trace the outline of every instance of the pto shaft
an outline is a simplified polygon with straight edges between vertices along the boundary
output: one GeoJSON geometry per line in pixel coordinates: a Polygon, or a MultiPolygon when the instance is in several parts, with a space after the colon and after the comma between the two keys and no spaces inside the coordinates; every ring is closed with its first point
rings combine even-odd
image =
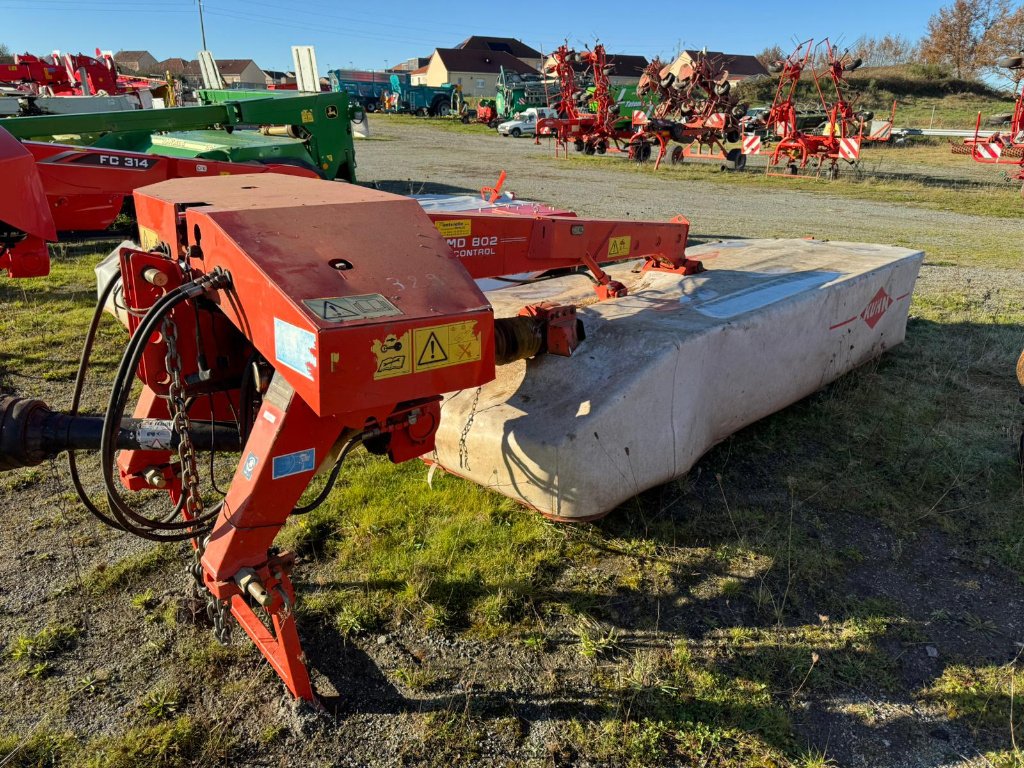
{"type": "MultiPolygon", "coordinates": [[[[99,416],[74,416],[52,411],[42,400],[0,395],[0,471],[37,465],[65,450],[99,450],[103,428],[103,418],[99,416]]],[[[118,449],[141,450],[177,450],[178,438],[169,420],[143,419],[123,419],[115,442],[118,449]]],[[[196,423],[191,439],[198,450],[240,451],[239,435],[235,425],[196,423]]]]}

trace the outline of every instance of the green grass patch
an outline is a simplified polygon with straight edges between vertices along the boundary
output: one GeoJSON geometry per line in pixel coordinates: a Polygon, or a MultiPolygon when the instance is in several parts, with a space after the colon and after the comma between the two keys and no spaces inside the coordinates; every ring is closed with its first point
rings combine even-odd
{"type": "Polygon", "coordinates": [[[568,530],[559,529],[504,498],[453,478],[438,475],[430,489],[424,467],[415,461],[396,467],[384,460],[355,453],[339,486],[322,508],[305,517],[294,519],[278,540],[308,557],[330,561],[330,581],[305,590],[303,611],[330,618],[344,634],[411,616],[428,628],[473,628],[485,634],[508,627],[524,617],[527,600],[546,583],[549,573],[563,561],[568,530]]]}
{"type": "Polygon", "coordinates": [[[427,126],[434,129],[455,133],[484,135],[495,134],[494,129],[490,129],[486,124],[473,121],[463,124],[460,119],[450,118],[439,118],[421,117],[405,114],[394,114],[374,113],[371,117],[371,132],[373,128],[373,123],[379,121],[384,125],[427,126]]]}
{"type": "Polygon", "coordinates": [[[164,768],[183,768],[187,766],[224,764],[228,759],[234,740],[223,728],[211,728],[209,724],[201,723],[184,714],[169,721],[147,726],[131,728],[121,735],[94,739],[81,749],[80,757],[90,761],[84,764],[114,768],[131,768],[142,765],[164,768]]]}
{"type": "Polygon", "coordinates": [[[1011,741],[1011,724],[1013,737],[1019,744],[1024,738],[1024,726],[1021,715],[1021,691],[1024,684],[1024,673],[1013,664],[998,667],[994,666],[973,667],[956,663],[946,668],[937,680],[920,694],[923,700],[943,707],[950,720],[958,721],[974,732],[1003,732],[1007,741],[1011,741]]]}
{"type": "Polygon", "coordinates": [[[0,734],[0,762],[10,768],[54,768],[66,764],[63,758],[74,754],[76,746],[74,736],[69,733],[57,733],[44,729],[37,729],[26,736],[12,734],[8,735],[0,734]]]}
{"type": "Polygon", "coordinates": [[[148,586],[147,578],[166,566],[181,561],[181,547],[170,544],[159,544],[139,553],[127,556],[109,565],[101,564],[85,575],[83,581],[85,588],[97,596],[114,591],[131,587],[148,586]]]}
{"type": "Polygon", "coordinates": [[[13,639],[8,650],[10,657],[16,661],[37,662],[49,660],[71,647],[80,633],[79,628],[68,624],[53,624],[48,626],[35,635],[20,634],[13,639]]]}

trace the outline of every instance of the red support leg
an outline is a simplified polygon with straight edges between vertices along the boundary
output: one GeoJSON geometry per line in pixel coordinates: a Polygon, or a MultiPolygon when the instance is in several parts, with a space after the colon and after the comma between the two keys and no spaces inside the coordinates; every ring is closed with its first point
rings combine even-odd
{"type": "Polygon", "coordinates": [[[342,416],[319,417],[281,380],[275,380],[260,410],[219,517],[202,556],[205,586],[221,601],[227,601],[236,620],[256,644],[296,697],[314,700],[291,608],[295,598],[287,573],[293,558],[287,554],[271,555],[270,548],[318,466],[325,461],[343,430],[342,416]],[[274,632],[268,630],[255,611],[264,610],[272,620],[274,632]]]}

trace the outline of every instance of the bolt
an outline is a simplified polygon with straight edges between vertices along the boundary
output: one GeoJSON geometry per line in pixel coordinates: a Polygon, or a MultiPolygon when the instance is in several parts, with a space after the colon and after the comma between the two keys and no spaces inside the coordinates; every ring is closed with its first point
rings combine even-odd
{"type": "Polygon", "coordinates": [[[153,266],[148,266],[143,269],[141,273],[142,278],[147,282],[157,287],[164,287],[168,282],[168,277],[165,273],[153,266]]]}
{"type": "Polygon", "coordinates": [[[273,601],[273,597],[269,594],[254,570],[250,568],[243,568],[235,575],[234,580],[241,590],[248,593],[259,605],[265,608],[269,607],[273,601]]]}
{"type": "Polygon", "coordinates": [[[144,470],[142,474],[143,478],[148,485],[153,488],[162,489],[167,487],[167,480],[162,470],[156,467],[149,467],[144,470]]]}

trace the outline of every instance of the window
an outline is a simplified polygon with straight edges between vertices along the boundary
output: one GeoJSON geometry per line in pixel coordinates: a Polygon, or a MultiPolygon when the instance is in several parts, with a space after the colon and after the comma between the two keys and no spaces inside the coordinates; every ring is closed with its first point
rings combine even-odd
{"type": "Polygon", "coordinates": [[[476,82],[476,87],[481,90],[485,88],[486,87],[485,80],[483,79],[477,79],[476,82]]]}

